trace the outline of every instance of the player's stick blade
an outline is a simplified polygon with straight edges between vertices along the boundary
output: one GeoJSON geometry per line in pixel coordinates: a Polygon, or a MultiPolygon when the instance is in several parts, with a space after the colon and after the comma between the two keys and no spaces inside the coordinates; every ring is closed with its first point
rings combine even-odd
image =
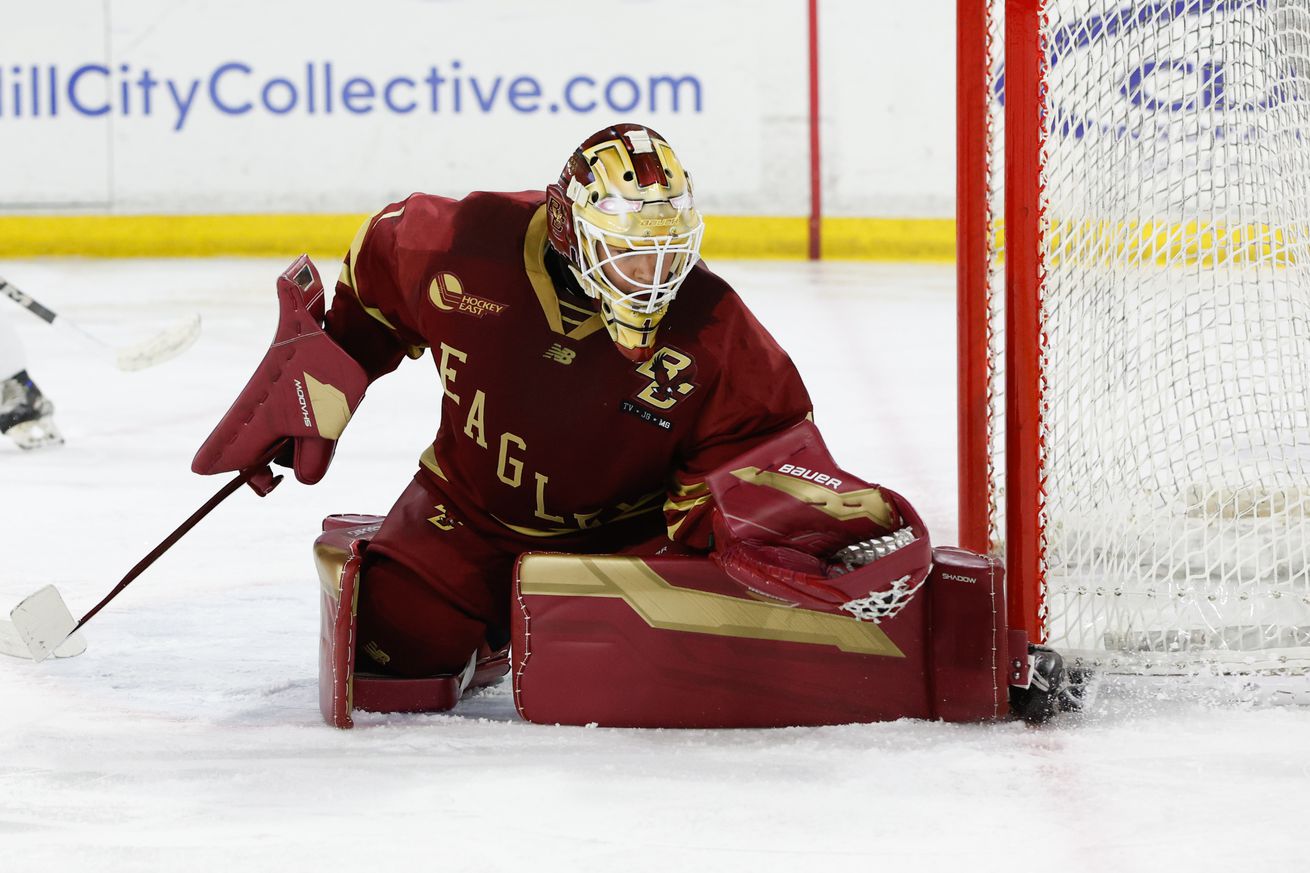
{"type": "Polygon", "coordinates": [[[117,361],[118,368],[127,371],[138,370],[154,366],[179,355],[193,345],[199,337],[201,326],[200,315],[195,315],[178,322],[151,338],[132,347],[119,351],[117,361]]]}
{"type": "MultiPolygon", "coordinates": [[[[33,661],[31,650],[18,634],[18,628],[13,627],[13,622],[0,618],[0,655],[6,655],[10,658],[21,658],[25,661],[33,661]]],[[[59,648],[55,650],[55,658],[72,658],[86,651],[86,642],[79,631],[59,644],[59,648]]]]}
{"type": "Polygon", "coordinates": [[[39,662],[53,655],[57,657],[73,657],[85,650],[85,643],[80,634],[73,634],[77,624],[60,594],[52,584],[23,599],[9,614],[19,642],[27,651],[26,657],[39,662]]]}
{"type": "MultiPolygon", "coordinates": [[[[0,619],[0,655],[28,660],[35,660],[32,651],[23,640],[16,627],[11,621],[0,619]]],[[[57,647],[52,656],[58,658],[69,658],[82,654],[86,649],[86,644],[81,631],[74,634],[57,647]]]]}

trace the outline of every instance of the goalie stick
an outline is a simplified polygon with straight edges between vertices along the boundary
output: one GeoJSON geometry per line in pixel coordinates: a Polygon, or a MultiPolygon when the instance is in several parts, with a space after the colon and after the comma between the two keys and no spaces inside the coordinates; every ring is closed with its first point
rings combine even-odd
{"type": "Polygon", "coordinates": [[[79,620],[75,620],[57,589],[51,584],[23,599],[10,613],[11,622],[0,622],[0,654],[40,661],[50,657],[72,657],[85,650],[85,643],[77,632],[134,580],[216,507],[243,485],[249,484],[262,498],[272,491],[282,477],[273,475],[269,465],[285,447],[286,441],[281,441],[251,466],[244,468],[134,566],[107,595],[79,620]]]}
{"type": "Polygon", "coordinates": [[[180,354],[195,342],[200,332],[200,316],[196,315],[185,318],[166,328],[152,337],[128,347],[118,348],[80,326],[43,305],[0,276],[0,293],[52,326],[57,322],[65,325],[100,347],[114,355],[119,369],[127,371],[139,370],[159,364],[180,354]]]}

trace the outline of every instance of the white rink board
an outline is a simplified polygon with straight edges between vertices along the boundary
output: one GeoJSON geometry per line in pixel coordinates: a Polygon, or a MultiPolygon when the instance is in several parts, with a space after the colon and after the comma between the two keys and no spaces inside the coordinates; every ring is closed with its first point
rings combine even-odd
{"type": "MultiPolygon", "coordinates": [[[[366,211],[416,190],[458,195],[472,189],[538,188],[555,178],[567,154],[584,136],[612,121],[635,118],[671,138],[703,185],[700,202],[708,213],[799,216],[809,213],[807,20],[805,0],[613,1],[602,6],[579,2],[381,0],[367,4],[337,0],[205,0],[201,2],[61,0],[16,9],[0,32],[0,162],[18,170],[0,175],[0,212],[201,213],[366,211]]],[[[953,2],[930,0],[909,13],[888,1],[821,4],[825,210],[832,215],[949,216],[953,189],[953,2]]]]}

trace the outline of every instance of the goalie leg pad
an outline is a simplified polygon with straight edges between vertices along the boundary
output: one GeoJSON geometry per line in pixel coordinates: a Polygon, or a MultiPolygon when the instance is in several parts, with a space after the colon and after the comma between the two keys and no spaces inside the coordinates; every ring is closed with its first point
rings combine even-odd
{"type": "Polygon", "coordinates": [[[1007,632],[1003,564],[997,557],[980,555],[961,548],[939,547],[933,550],[933,565],[925,588],[929,601],[929,651],[934,717],[949,721],[968,721],[1001,718],[1008,713],[1008,700],[1010,636],[1007,632]]]}
{"type": "Polygon", "coordinates": [[[465,614],[404,564],[372,548],[363,564],[364,585],[357,599],[359,631],[357,645],[359,661],[364,668],[394,676],[414,677],[459,673],[487,635],[486,624],[465,614]]]}
{"type": "Polygon", "coordinates": [[[583,556],[528,554],[517,564],[512,615],[514,695],[519,713],[530,722],[627,727],[728,728],[834,724],[932,716],[924,653],[926,599],[914,597],[895,617],[879,624],[751,597],[708,557],[583,556]]]}
{"type": "Polygon", "coordinates": [[[334,519],[330,518],[324,524],[324,533],[314,543],[314,554],[321,588],[320,595],[319,697],[321,714],[328,724],[340,728],[352,728],[356,600],[357,583],[363,548],[369,535],[377,530],[377,525],[347,526],[329,526],[334,519]]]}
{"type": "Polygon", "coordinates": [[[539,723],[636,727],[730,728],[841,724],[912,718],[976,721],[1001,717],[1006,711],[1006,656],[1002,575],[997,562],[956,549],[939,550],[938,571],[899,610],[877,622],[753,598],[707,557],[648,557],[527,554],[516,567],[513,625],[513,679],[516,708],[526,720],[539,723]]]}
{"type": "Polygon", "coordinates": [[[326,723],[339,728],[353,728],[352,711],[387,712],[444,712],[454,707],[466,689],[498,682],[509,671],[507,648],[493,652],[485,643],[470,655],[469,662],[456,674],[413,678],[401,678],[365,673],[357,669],[358,600],[364,551],[371,537],[380,529],[383,518],[372,516],[329,516],[324,523],[324,532],[315,542],[314,550],[321,586],[321,619],[319,673],[320,709],[326,723]]]}

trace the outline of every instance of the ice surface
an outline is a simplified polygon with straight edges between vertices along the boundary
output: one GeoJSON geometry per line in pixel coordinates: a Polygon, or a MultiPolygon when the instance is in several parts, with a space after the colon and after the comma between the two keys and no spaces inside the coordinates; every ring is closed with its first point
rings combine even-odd
{"type": "MultiPolygon", "coordinates": [[[[267,499],[239,491],[90,624],[85,656],[39,664],[0,658],[0,870],[195,871],[469,870],[650,871],[1079,871],[1292,869],[1304,862],[1310,765],[1310,708],[1253,706],[1240,688],[1197,699],[1156,699],[1147,688],[1103,695],[1090,713],[1038,731],[1015,724],[960,726],[920,723],[736,732],[629,731],[533,726],[517,720],[506,684],[481,693],[445,716],[360,716],[352,733],[323,726],[316,700],[317,590],[309,545],[327,512],[386,512],[435,427],[440,390],[426,358],[377,383],[346,436],[330,476],[312,490],[289,481],[267,499]]],[[[0,262],[0,271],[60,312],[123,345],[181,317],[200,312],[206,328],[196,347],[168,365],[126,375],[72,335],[49,328],[12,306],[5,310],[27,344],[30,373],[55,401],[68,446],[37,455],[0,444],[0,609],[47,584],[57,584],[77,615],[96,602],[135,562],[222,483],[190,474],[189,459],[260,359],[275,327],[274,281],[286,262],[259,260],[147,261],[60,260],[0,262]]],[[[814,394],[817,420],[842,465],[911,496],[940,545],[955,541],[953,268],[858,264],[718,263],[796,361],[814,394]]]]}

